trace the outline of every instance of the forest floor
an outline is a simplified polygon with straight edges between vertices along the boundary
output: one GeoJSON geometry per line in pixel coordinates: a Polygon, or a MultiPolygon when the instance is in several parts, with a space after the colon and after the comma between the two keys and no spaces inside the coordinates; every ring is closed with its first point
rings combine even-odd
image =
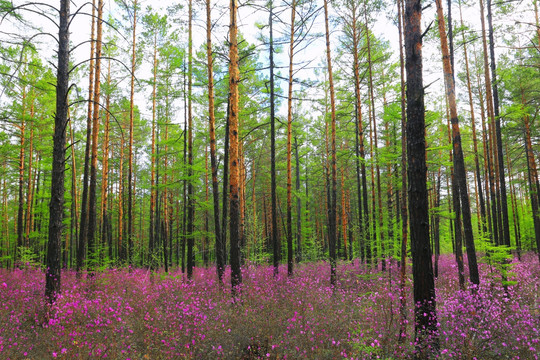
{"type": "MultiPolygon", "coordinates": [[[[228,276],[221,288],[217,282],[215,269],[195,268],[193,282],[188,282],[179,270],[166,274],[152,275],[146,270],[110,270],[96,274],[92,279],[77,280],[74,272],[62,272],[62,294],[54,307],[45,306],[44,298],[44,273],[38,270],[0,270],[0,359],[272,359],[411,359],[414,348],[412,293],[410,277],[407,284],[407,330],[403,341],[399,341],[400,316],[399,311],[399,272],[396,264],[391,264],[385,272],[362,269],[356,264],[340,263],[338,269],[339,283],[334,290],[329,285],[329,264],[324,262],[297,265],[293,277],[288,278],[286,268],[282,266],[278,277],[274,279],[272,267],[246,266],[243,270],[243,287],[238,301],[232,301],[228,276]]],[[[540,351],[540,270],[537,257],[530,253],[519,261],[513,260],[507,296],[502,289],[500,276],[494,268],[481,263],[481,285],[474,297],[469,290],[459,291],[455,262],[451,255],[441,257],[436,285],[437,314],[439,323],[441,359],[537,359],[540,351]]]]}

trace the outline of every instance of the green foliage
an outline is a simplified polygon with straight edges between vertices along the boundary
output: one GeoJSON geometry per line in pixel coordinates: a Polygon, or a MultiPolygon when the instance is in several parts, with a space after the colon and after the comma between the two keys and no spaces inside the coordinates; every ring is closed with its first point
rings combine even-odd
{"type": "Polygon", "coordinates": [[[37,269],[42,267],[39,257],[31,248],[23,246],[17,248],[18,265],[20,268],[37,269]]]}
{"type": "Polygon", "coordinates": [[[513,258],[512,252],[516,248],[507,246],[496,246],[484,238],[479,238],[477,242],[479,251],[485,252],[486,256],[482,257],[479,261],[489,265],[492,270],[491,274],[500,274],[500,279],[496,276],[491,277],[491,281],[495,282],[500,281],[503,286],[511,286],[517,283],[515,280],[508,280],[516,275],[512,270],[513,266],[511,262],[513,258]],[[496,269],[496,273],[492,272],[496,269]]]}

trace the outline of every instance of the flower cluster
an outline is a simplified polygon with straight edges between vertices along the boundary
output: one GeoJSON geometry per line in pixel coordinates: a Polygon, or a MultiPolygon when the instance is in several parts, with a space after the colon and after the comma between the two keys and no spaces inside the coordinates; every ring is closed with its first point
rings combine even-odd
{"type": "MultiPolygon", "coordinates": [[[[44,298],[44,274],[37,270],[0,270],[0,359],[87,359],[91,358],[130,359],[327,359],[410,358],[414,351],[414,310],[412,306],[412,282],[409,277],[406,285],[407,307],[405,315],[406,331],[400,338],[400,324],[404,321],[400,310],[399,269],[396,261],[389,261],[385,272],[356,263],[339,263],[339,283],[335,288],[329,287],[329,264],[323,262],[298,265],[293,277],[287,277],[284,267],[275,278],[272,267],[243,266],[243,284],[239,295],[232,299],[229,286],[218,284],[215,269],[196,268],[191,282],[179,270],[166,274],[154,274],[142,269],[130,271],[119,269],[106,271],[89,278],[77,278],[75,273],[67,271],[62,274],[62,292],[54,306],[46,305],[44,298]]],[[[439,262],[439,278],[436,282],[437,292],[437,313],[440,341],[439,358],[474,359],[535,359],[540,349],[540,272],[538,264],[531,255],[512,265],[516,284],[505,288],[487,265],[481,267],[481,286],[473,292],[459,290],[454,262],[452,256],[443,256],[439,262]]],[[[230,274],[226,272],[224,283],[229,284],[230,274]]]]}

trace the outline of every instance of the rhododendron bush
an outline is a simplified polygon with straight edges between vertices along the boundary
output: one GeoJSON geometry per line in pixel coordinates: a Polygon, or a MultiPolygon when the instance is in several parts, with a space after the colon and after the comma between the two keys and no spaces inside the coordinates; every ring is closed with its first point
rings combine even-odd
{"type": "MultiPolygon", "coordinates": [[[[233,301],[228,286],[220,286],[214,269],[196,268],[192,282],[188,282],[180,271],[152,274],[148,271],[117,269],[97,273],[94,277],[78,279],[72,271],[63,272],[62,294],[54,306],[50,307],[44,301],[44,276],[40,270],[0,270],[0,359],[92,359],[96,358],[121,359],[396,359],[412,357],[414,350],[414,334],[411,281],[407,282],[407,331],[403,339],[399,338],[400,319],[398,265],[392,261],[386,272],[367,269],[357,263],[340,263],[338,267],[339,282],[335,289],[329,287],[329,264],[321,263],[299,264],[293,277],[288,279],[284,268],[275,279],[272,267],[243,266],[244,282],[239,297],[233,301]]],[[[540,351],[540,267],[532,255],[512,263],[511,283],[506,294],[496,269],[485,264],[481,265],[481,284],[477,291],[459,291],[455,262],[451,256],[441,257],[439,276],[436,282],[441,359],[537,359],[540,351]]]]}

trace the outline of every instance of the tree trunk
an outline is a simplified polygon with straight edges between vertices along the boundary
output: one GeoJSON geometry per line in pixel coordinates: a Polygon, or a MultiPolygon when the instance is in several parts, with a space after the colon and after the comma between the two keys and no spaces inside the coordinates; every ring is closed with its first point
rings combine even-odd
{"type": "Polygon", "coordinates": [[[224,258],[222,239],[220,227],[219,204],[218,169],[216,150],[215,120],[214,103],[214,91],[213,64],[211,32],[212,27],[211,18],[211,11],[210,0],[206,0],[206,10],[207,22],[206,26],[207,44],[208,89],[209,123],[210,151],[212,178],[213,209],[214,219],[215,247],[216,257],[216,269],[220,283],[222,282],[225,263],[224,258]]]}
{"type": "Polygon", "coordinates": [[[26,103],[27,101],[26,86],[23,86],[23,92],[21,101],[22,103],[21,121],[20,130],[20,143],[19,156],[18,199],[17,226],[17,246],[15,250],[15,259],[18,260],[18,253],[24,245],[23,237],[24,225],[24,185],[25,151],[26,113],[26,103]]]}
{"type": "Polygon", "coordinates": [[[470,279],[474,285],[479,285],[479,278],[477,261],[472,228],[470,207],[464,159],[461,143],[461,140],[455,95],[455,88],[452,65],[451,66],[446,36],[445,23],[442,7],[441,0],[436,0],[442,54],[446,92],[450,113],[450,118],[452,126],[452,138],[455,173],[460,195],[462,215],[463,215],[463,225],[468,259],[470,279]]]}
{"type": "Polygon", "coordinates": [[[125,228],[124,219],[124,157],[125,145],[123,140],[121,137],[120,142],[119,176],[118,185],[118,230],[117,251],[117,255],[119,260],[123,262],[125,259],[125,244],[124,233],[125,235],[124,226],[125,228]]]}
{"type": "Polygon", "coordinates": [[[192,107],[192,57],[192,5],[192,0],[189,0],[189,6],[188,45],[188,130],[188,182],[187,229],[187,233],[188,237],[187,242],[187,274],[188,280],[192,280],[194,262],[193,259],[193,252],[194,242],[193,233],[194,227],[193,223],[194,219],[193,188],[193,183],[191,179],[193,170],[193,130],[192,107]]]}
{"type": "Polygon", "coordinates": [[[302,211],[300,193],[300,171],[299,150],[299,146],[296,135],[294,139],[296,167],[295,165],[296,175],[296,210],[297,216],[296,220],[297,224],[296,245],[296,262],[298,263],[302,261],[302,230],[301,226],[302,222],[302,211]]]}
{"type": "Polygon", "coordinates": [[[98,248],[97,249],[95,240],[97,217],[97,165],[99,125],[99,112],[101,63],[102,43],[102,30],[103,0],[98,0],[97,30],[96,47],[95,77],[93,105],[92,134],[91,159],[90,172],[89,200],[88,223],[88,232],[87,236],[88,246],[88,261],[87,265],[90,277],[92,273],[96,265],[98,248]]]}
{"type": "Polygon", "coordinates": [[[130,102],[130,112],[129,135],[128,162],[129,169],[128,170],[128,208],[127,212],[128,217],[127,240],[127,259],[130,266],[133,264],[133,238],[133,193],[135,192],[135,188],[133,180],[133,155],[134,121],[134,93],[135,79],[136,57],[136,35],[137,13],[137,0],[134,0],[133,9],[133,30],[132,45],[131,68],[130,102]]]}
{"type": "MultiPolygon", "coordinates": [[[[465,290],[464,264],[463,257],[463,237],[461,215],[460,190],[456,177],[454,169],[456,168],[452,164],[449,169],[450,171],[450,179],[452,190],[452,208],[454,213],[452,237],[453,241],[453,248],[457,266],[459,287],[461,290],[465,290]]],[[[448,141],[449,145],[452,145],[452,129],[450,119],[448,115],[448,106],[447,108],[447,114],[448,120],[447,124],[448,134],[448,141]]],[[[453,146],[449,153],[449,163],[454,164],[453,146]]]]}
{"type": "Polygon", "coordinates": [[[512,212],[514,225],[514,231],[517,255],[519,260],[521,260],[521,242],[520,223],[519,214],[517,211],[517,206],[516,199],[515,190],[513,182],[512,169],[512,164],[510,160],[510,154],[509,156],[508,145],[505,149],[506,151],[506,158],[507,162],[509,179],[510,193],[510,199],[512,208],[512,212]]]}
{"type": "MultiPolygon", "coordinates": [[[[482,190],[482,182],[480,168],[480,163],[478,153],[475,118],[474,107],[471,82],[469,68],[469,64],[467,52],[467,44],[465,40],[464,32],[462,32],[463,47],[464,53],[466,75],[470,109],[471,117],[471,122],[473,141],[474,153],[477,187],[477,192],[479,200],[481,219],[481,228],[484,235],[487,231],[486,224],[486,211],[483,191],[482,190]]],[[[461,1],[459,5],[461,26],[464,27],[463,22],[461,5],[461,1]]]]}
{"type": "MultiPolygon", "coordinates": [[[[71,193],[72,201],[70,221],[70,233],[71,237],[70,242],[71,246],[70,250],[71,259],[71,263],[73,259],[73,248],[77,249],[78,229],[78,205],[77,200],[78,196],[77,185],[77,180],[76,161],[74,143],[74,139],[72,123],[73,122],[69,121],[70,142],[71,154],[71,166],[72,170],[71,185],[71,193]]],[[[38,177],[37,183],[38,187],[36,193],[39,189],[39,175],[38,177]]],[[[70,269],[72,264],[70,263],[70,269]]]]}
{"type": "Polygon", "coordinates": [[[401,160],[401,173],[402,185],[401,192],[402,196],[401,209],[401,227],[402,233],[401,238],[400,259],[400,333],[399,342],[402,343],[406,338],[406,329],[407,325],[406,312],[406,296],[405,292],[406,278],[407,252],[408,229],[407,186],[407,136],[406,125],[407,121],[406,112],[406,102],[405,69],[403,49],[403,20],[404,12],[402,0],[397,0],[398,14],[398,26],[399,38],[400,60],[400,76],[401,84],[400,88],[401,126],[402,149],[401,160]]]}
{"type": "MultiPolygon", "coordinates": [[[[488,118],[488,123],[491,124],[495,121],[494,116],[494,112],[492,92],[491,77],[489,71],[488,51],[487,46],[483,0],[479,0],[480,11],[481,15],[482,37],[483,48],[484,70],[487,112],[488,118]]],[[[499,240],[502,235],[499,231],[499,225],[498,214],[500,214],[497,207],[496,191],[495,190],[493,172],[494,163],[497,159],[493,156],[495,149],[487,143],[487,155],[489,171],[488,173],[489,179],[492,212],[492,224],[491,228],[493,236],[494,243],[498,245],[500,242],[499,240]],[[493,151],[489,151],[490,147],[493,151]]],[[[489,134],[493,134],[490,126],[489,134]]]]}
{"type": "Polygon", "coordinates": [[[527,157],[528,180],[529,184],[529,191],[531,202],[536,244],[538,257],[540,263],[540,220],[539,197],[540,184],[539,183],[537,170],[531,139],[531,135],[529,117],[525,115],[524,119],[525,131],[525,141],[527,157]]]}
{"type": "Polygon", "coordinates": [[[292,171],[291,167],[292,147],[292,106],[293,84],[293,66],[294,44],[295,23],[296,7],[296,1],[292,0],[291,9],[291,22],[290,31],[289,54],[289,67],[288,90],[287,139],[287,238],[288,260],[288,274],[290,277],[293,273],[293,251],[292,228],[292,171]]]}
{"type": "MultiPolygon", "coordinates": [[[[482,138],[482,142],[484,161],[484,172],[486,195],[485,201],[486,203],[487,229],[489,234],[489,238],[492,242],[493,238],[493,226],[492,222],[490,198],[493,199],[493,194],[491,190],[492,176],[490,166],[491,162],[490,157],[489,146],[487,140],[487,136],[488,136],[485,125],[486,119],[483,94],[482,95],[481,86],[480,76],[481,75],[477,74],[477,83],[478,97],[480,104],[481,116],[482,138]]],[[[475,59],[476,61],[476,54],[475,59]]]]}
{"type": "Polygon", "coordinates": [[[434,219],[432,220],[434,232],[433,236],[434,240],[434,255],[435,259],[434,266],[434,274],[437,279],[439,275],[439,269],[440,245],[440,217],[439,213],[440,199],[441,177],[441,170],[439,166],[437,177],[435,189],[434,210],[434,219]]]}
{"type": "Polygon", "coordinates": [[[95,17],[95,0],[92,0],[92,18],[90,42],[91,43],[89,73],[89,94],[87,117],[85,153],[82,190],[81,209],[79,236],[77,251],[76,271],[78,277],[84,265],[84,261],[86,254],[87,237],[88,233],[87,229],[88,225],[88,190],[90,158],[92,119],[92,114],[94,94],[94,80],[95,42],[94,42],[96,18],[95,17]]]}
{"type": "Polygon", "coordinates": [[[428,194],[426,180],[427,167],[425,161],[426,148],[424,133],[425,126],[424,111],[424,92],[422,76],[422,61],[421,0],[406,0],[405,23],[405,40],[407,84],[407,146],[410,226],[411,234],[411,249],[413,261],[414,302],[415,306],[415,318],[416,358],[423,359],[430,358],[438,352],[439,346],[433,272],[429,242],[428,194]]]}
{"type": "MultiPolygon", "coordinates": [[[[184,177],[183,181],[182,198],[183,205],[182,220],[182,232],[181,255],[181,267],[182,275],[186,270],[186,253],[187,231],[187,215],[188,211],[187,190],[187,177],[184,177]]],[[[186,167],[187,154],[187,140],[188,134],[187,130],[188,126],[188,111],[187,88],[187,78],[186,74],[185,63],[184,64],[183,72],[184,90],[184,120],[183,143],[183,156],[182,160],[183,170],[185,173],[187,166],[186,167]]]]}
{"type": "Polygon", "coordinates": [[[222,241],[222,246],[223,262],[224,266],[226,265],[226,261],[227,223],[227,217],[229,201],[229,158],[230,126],[229,120],[230,116],[230,103],[228,100],[227,111],[225,128],[224,155],[223,169],[222,210],[222,218],[221,223],[222,227],[221,229],[222,233],[221,237],[222,241]]]}
{"type": "Polygon", "coordinates": [[[60,10],[58,55],[55,123],[53,141],[53,158],[51,184],[51,196],[49,204],[49,235],[48,239],[45,295],[49,303],[54,303],[61,290],[61,242],[63,227],[64,183],[66,134],[69,82],[69,32],[70,4],[69,0],[60,0],[60,10]]]}
{"type": "MultiPolygon", "coordinates": [[[[108,241],[108,229],[110,220],[109,215],[108,198],[109,187],[108,183],[109,179],[109,163],[110,129],[110,105],[111,95],[109,90],[106,95],[105,104],[106,109],[105,120],[105,129],[102,152],[103,156],[102,161],[102,175],[101,198],[101,242],[105,248],[106,241],[109,252],[109,261],[112,260],[111,245],[108,241]]],[[[107,85],[110,89],[111,81],[111,61],[110,58],[108,62],[107,79],[107,85]]]]}
{"type": "Polygon", "coordinates": [[[150,270],[154,270],[157,266],[155,259],[156,255],[155,238],[156,229],[155,228],[156,202],[156,124],[157,120],[156,115],[157,106],[156,101],[157,77],[158,64],[157,51],[157,30],[154,36],[153,67],[152,99],[152,119],[151,142],[151,173],[150,196],[149,223],[149,248],[148,246],[149,254],[148,263],[150,270]]]}
{"type": "Polygon", "coordinates": [[[336,111],[334,89],[332,68],[330,44],[330,32],[328,18],[328,0],[324,0],[325,23],[326,51],[328,70],[330,92],[331,110],[331,187],[328,213],[329,225],[329,237],[328,241],[329,245],[330,269],[330,285],[335,287],[337,278],[336,269],[336,251],[335,247],[336,243],[336,239],[337,195],[337,180],[336,157],[336,111]]]}
{"type": "Polygon", "coordinates": [[[353,64],[355,87],[355,96],[356,100],[355,105],[355,135],[357,187],[358,207],[360,234],[359,238],[360,256],[362,262],[371,263],[371,240],[368,225],[369,221],[367,187],[367,182],[365,164],[364,138],[360,90],[359,51],[360,36],[357,24],[357,7],[353,2],[352,7],[351,25],[353,34],[353,64]]]}
{"type": "MultiPolygon", "coordinates": [[[[209,216],[208,209],[205,209],[204,214],[204,233],[202,241],[202,245],[203,261],[204,267],[207,268],[209,259],[208,241],[209,227],[209,216]]],[[[209,147],[205,146],[205,174],[204,178],[205,198],[205,203],[208,203],[209,198],[208,179],[208,148],[209,147]]]]}
{"type": "Polygon", "coordinates": [[[367,52],[368,74],[370,101],[370,119],[372,123],[370,129],[371,157],[376,162],[372,166],[372,197],[373,219],[373,231],[375,243],[375,249],[377,249],[377,232],[380,237],[380,248],[381,266],[383,271],[386,270],[385,238],[383,230],[382,197],[380,175],[380,168],[378,156],[378,142],[376,121],[375,108],[375,102],[372,70],[371,47],[371,37],[368,25],[367,8],[365,8],[365,24],[367,52]],[[375,202],[375,189],[374,172],[376,173],[377,206],[375,202]],[[379,209],[377,211],[378,217],[376,216],[375,209],[379,209]],[[377,222],[378,224],[379,231],[377,231],[377,222]]]}
{"type": "Polygon", "coordinates": [[[271,135],[271,205],[272,227],[272,232],[271,234],[272,238],[273,256],[274,276],[277,276],[279,271],[280,249],[278,245],[277,222],[277,204],[276,185],[275,142],[275,104],[274,83],[273,36],[273,1],[270,0],[269,5],[269,48],[270,90],[270,109],[271,135]]]}
{"type": "Polygon", "coordinates": [[[510,246],[510,240],[509,219],[507,202],[506,179],[505,181],[504,161],[502,141],[501,130],[501,123],[499,109],[499,100],[497,79],[496,70],[496,63],[494,45],[494,39],[492,19],[491,0],[487,0],[487,13],[489,32],[490,64],[492,77],[494,117],[496,148],[499,167],[499,176],[500,194],[501,198],[500,203],[500,209],[502,213],[502,237],[501,242],[503,245],[510,246]]]}
{"type": "Polygon", "coordinates": [[[239,75],[239,64],[237,34],[237,15],[238,5],[237,0],[231,0],[230,5],[230,18],[229,41],[230,47],[229,57],[230,61],[229,72],[229,132],[230,146],[229,150],[230,184],[230,253],[231,275],[231,285],[233,296],[236,296],[242,281],[240,265],[239,238],[239,161],[238,153],[239,135],[238,119],[239,111],[239,98],[238,85],[240,80],[239,75]]]}

